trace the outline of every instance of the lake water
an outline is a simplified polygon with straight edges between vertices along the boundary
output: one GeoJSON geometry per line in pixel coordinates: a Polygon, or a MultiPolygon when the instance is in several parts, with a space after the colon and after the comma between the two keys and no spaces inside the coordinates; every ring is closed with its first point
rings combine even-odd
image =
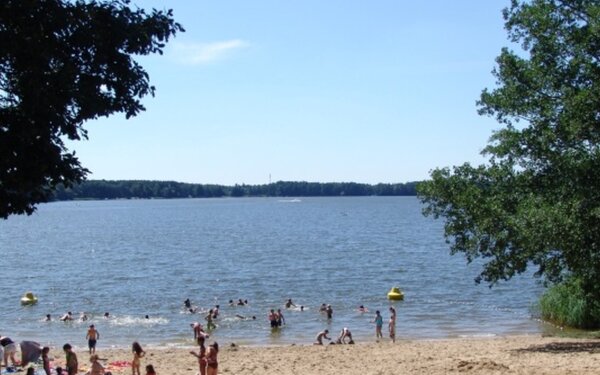
{"type": "Polygon", "coordinates": [[[345,326],[349,327],[358,341],[374,340],[373,312],[379,308],[387,321],[390,303],[385,295],[392,286],[398,286],[405,292],[405,300],[393,303],[398,311],[397,333],[399,338],[434,338],[539,333],[547,327],[531,317],[531,308],[543,289],[532,277],[518,278],[491,288],[472,282],[480,269],[475,265],[466,266],[463,256],[450,256],[442,235],[444,223],[421,216],[421,205],[415,197],[342,197],[285,199],[260,198],[59,202],[42,205],[33,216],[15,216],[0,222],[0,269],[2,273],[3,308],[0,312],[0,334],[10,336],[15,340],[34,340],[54,346],[68,342],[84,348],[87,325],[94,322],[101,334],[100,347],[129,345],[135,339],[146,345],[193,345],[190,323],[204,320],[201,314],[191,314],[182,308],[186,297],[205,310],[219,303],[221,313],[211,337],[220,342],[259,345],[310,343],[319,330],[326,328],[335,336],[345,326]],[[272,333],[266,317],[269,308],[281,308],[289,297],[306,311],[283,309],[287,323],[283,329],[272,333]],[[61,322],[56,319],[67,311],[84,312],[92,319],[87,322],[61,322]],[[20,306],[19,298],[29,289],[40,298],[35,306],[20,306]],[[330,322],[317,309],[323,303],[331,304],[335,311],[330,322]],[[248,306],[228,306],[228,300],[249,300],[248,306]],[[365,315],[356,311],[361,303],[371,311],[365,315]],[[239,320],[235,315],[256,316],[257,320],[239,320]],[[45,314],[52,314],[53,322],[43,322],[45,314]],[[112,319],[103,319],[104,312],[110,312],[112,319]]]}

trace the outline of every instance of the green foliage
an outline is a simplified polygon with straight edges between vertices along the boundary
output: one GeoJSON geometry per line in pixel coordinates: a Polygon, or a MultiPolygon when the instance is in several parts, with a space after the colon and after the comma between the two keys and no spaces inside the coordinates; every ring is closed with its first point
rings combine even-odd
{"type": "Polygon", "coordinates": [[[520,43],[522,50],[518,53],[505,48],[497,59],[496,75],[498,87],[483,91],[478,105],[480,114],[494,116],[504,127],[494,133],[484,151],[490,161],[485,165],[474,167],[469,165],[433,170],[432,180],[420,185],[419,196],[425,205],[424,214],[446,218],[445,233],[453,253],[464,253],[468,261],[479,257],[487,260],[479,279],[492,283],[507,279],[533,266],[537,274],[552,283],[559,283],[567,274],[577,278],[586,302],[600,299],[600,107],[600,0],[544,0],[514,1],[504,14],[509,35],[513,42],[520,43]]]}
{"type": "Polygon", "coordinates": [[[247,197],[299,197],[322,196],[368,196],[372,195],[389,196],[415,196],[417,182],[411,182],[403,184],[380,184],[374,185],[351,183],[319,183],[279,181],[271,184],[257,185],[238,185],[234,186],[191,184],[168,181],[122,181],[90,180],[68,188],[61,186],[56,190],[55,200],[91,199],[175,198],[247,197]]]}
{"type": "Polygon", "coordinates": [[[10,214],[33,213],[35,203],[46,201],[58,184],[69,186],[83,180],[88,171],[81,166],[74,152],[69,152],[62,139],[79,140],[88,137],[83,122],[116,113],[124,113],[128,118],[145,109],[139,99],[149,94],[153,95],[154,87],[150,86],[148,74],[131,56],[160,53],[171,35],[184,29],[173,20],[171,11],[153,11],[148,15],[143,9],[129,9],[129,0],[94,1],[40,0],[3,0],[0,4],[0,111],[0,217],[6,218],[10,214]]]}
{"type": "Polygon", "coordinates": [[[546,291],[539,301],[539,309],[542,318],[560,325],[588,329],[592,329],[600,327],[600,302],[586,297],[582,288],[579,280],[572,278],[559,284],[555,285],[546,291]]]}

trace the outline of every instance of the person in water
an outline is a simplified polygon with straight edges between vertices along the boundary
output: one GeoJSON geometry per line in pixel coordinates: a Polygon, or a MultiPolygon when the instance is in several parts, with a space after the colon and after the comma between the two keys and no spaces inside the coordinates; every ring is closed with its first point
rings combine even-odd
{"type": "Polygon", "coordinates": [[[296,307],[296,306],[293,302],[291,298],[290,298],[286,301],[285,306],[288,309],[292,307],[296,307]]]}
{"type": "Polygon", "coordinates": [[[282,309],[278,309],[276,314],[277,316],[277,323],[278,327],[282,327],[281,326],[286,324],[284,316],[281,310],[282,309]]]}
{"type": "Polygon", "coordinates": [[[67,313],[63,315],[60,319],[62,321],[72,321],[73,319],[72,313],[73,312],[69,311],[67,313]]]}
{"type": "Polygon", "coordinates": [[[389,335],[391,340],[395,343],[396,329],[396,311],[394,307],[390,306],[389,310],[391,315],[390,314],[390,319],[388,325],[389,335]]]}
{"type": "Polygon", "coordinates": [[[376,325],[376,338],[378,339],[383,337],[382,333],[383,319],[381,315],[379,310],[377,310],[375,319],[373,321],[376,325]]]}
{"type": "Polygon", "coordinates": [[[278,327],[278,317],[274,310],[275,309],[271,309],[268,315],[268,319],[270,323],[271,328],[273,329],[278,327]]]}

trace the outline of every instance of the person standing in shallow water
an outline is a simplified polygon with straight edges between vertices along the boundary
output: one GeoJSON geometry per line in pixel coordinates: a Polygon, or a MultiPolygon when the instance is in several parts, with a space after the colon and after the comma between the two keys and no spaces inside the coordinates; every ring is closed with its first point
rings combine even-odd
{"type": "Polygon", "coordinates": [[[378,339],[383,337],[382,333],[383,319],[381,315],[379,310],[376,311],[376,316],[373,322],[376,324],[376,338],[378,339]]]}
{"type": "Polygon", "coordinates": [[[391,306],[389,309],[391,315],[390,318],[388,326],[390,339],[395,343],[396,329],[396,312],[395,308],[391,306]]]}

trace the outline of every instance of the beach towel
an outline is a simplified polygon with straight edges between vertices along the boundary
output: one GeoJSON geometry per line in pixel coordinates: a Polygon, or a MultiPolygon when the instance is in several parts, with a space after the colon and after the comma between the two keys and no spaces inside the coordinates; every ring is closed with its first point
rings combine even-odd
{"type": "Polygon", "coordinates": [[[21,353],[21,366],[25,367],[29,363],[36,362],[40,358],[41,354],[41,347],[39,343],[31,341],[23,341],[20,343],[21,353]]]}

